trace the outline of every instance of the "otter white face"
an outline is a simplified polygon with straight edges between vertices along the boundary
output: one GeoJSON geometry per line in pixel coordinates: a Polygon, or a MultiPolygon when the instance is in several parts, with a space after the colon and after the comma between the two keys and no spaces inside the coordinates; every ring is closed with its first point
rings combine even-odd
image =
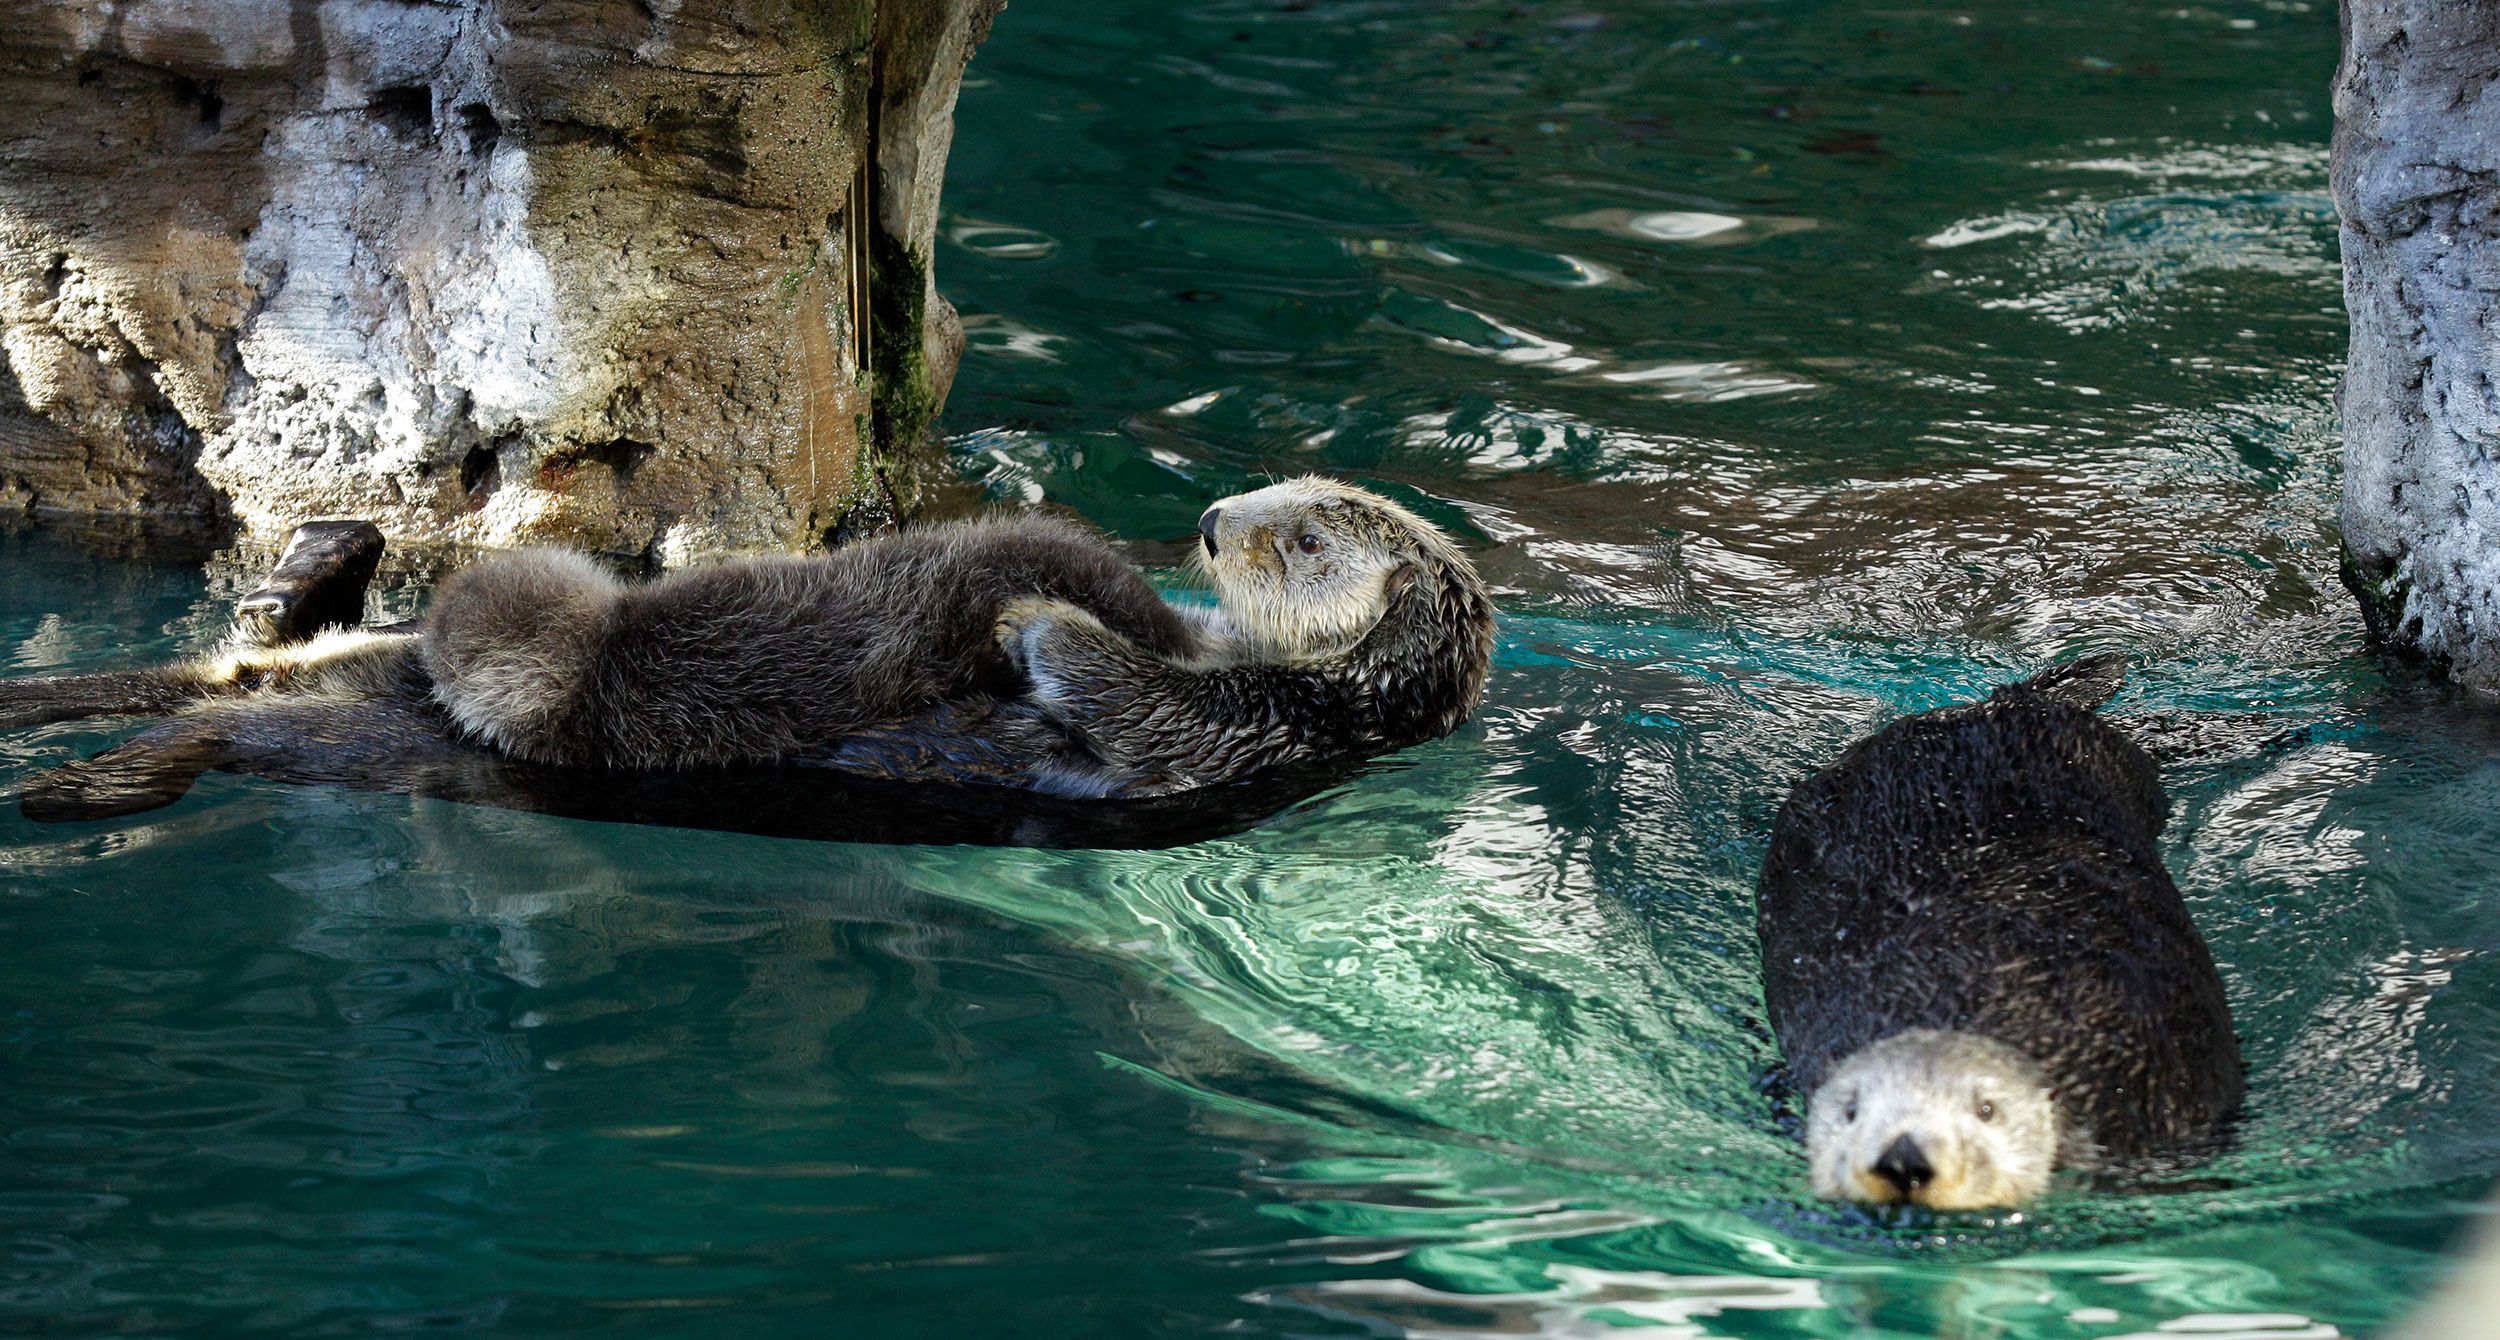
{"type": "Polygon", "coordinates": [[[1865,1046],[1844,1060],[1809,1099],[1806,1140],[1814,1191],[1820,1196],[1877,1204],[1907,1202],[1939,1210],[1968,1210],[2017,1205],[2045,1192],[2055,1167],[2062,1134],[2059,1109],[2038,1066],[2010,1046],[1979,1035],[1932,1030],[1909,1030],[1865,1046]]]}
{"type": "Polygon", "coordinates": [[[1214,584],[1227,625],[1271,658],[1291,660],[1343,652],[1361,639],[1386,613],[1391,575],[1427,553],[1448,565],[1465,563],[1434,527],[1397,504],[1357,487],[1308,476],[1223,500],[1201,516],[1202,564],[1214,584]]]}

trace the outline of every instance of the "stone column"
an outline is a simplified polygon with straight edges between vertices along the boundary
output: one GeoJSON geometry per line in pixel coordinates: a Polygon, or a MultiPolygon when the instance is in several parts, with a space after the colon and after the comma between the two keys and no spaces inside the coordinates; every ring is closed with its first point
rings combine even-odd
{"type": "Polygon", "coordinates": [[[909,504],[908,465],[960,352],[960,329],[933,290],[929,264],[955,88],[1001,0],[0,0],[0,331],[0,508],[92,514],[223,515],[268,535],[315,516],[370,516],[396,539],[494,545],[545,539],[672,562],[722,548],[808,546],[838,526],[909,504]]]}
{"type": "Polygon", "coordinates": [[[2500,693],[2500,7],[2485,0],[2345,0],[2342,61],[2334,86],[2333,192],[2339,213],[2352,344],[2343,388],[2345,576],[2379,642],[2443,666],[2460,684],[2500,693]]]}

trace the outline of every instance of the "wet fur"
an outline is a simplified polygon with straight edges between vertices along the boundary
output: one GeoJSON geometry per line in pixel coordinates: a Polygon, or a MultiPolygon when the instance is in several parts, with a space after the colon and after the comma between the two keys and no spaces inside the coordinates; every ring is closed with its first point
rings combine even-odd
{"type": "Polygon", "coordinates": [[[374,685],[396,673],[393,661],[413,657],[418,642],[410,635],[359,629],[332,629],[298,642],[275,646],[239,643],[197,660],[134,670],[0,681],[0,730],[105,716],[164,715],[263,692],[319,697],[336,702],[353,701],[372,692],[374,685]]]}
{"type": "MultiPolygon", "coordinates": [[[[1339,549],[1299,574],[1320,584],[1265,594],[1213,564],[1229,612],[1169,607],[1108,546],[1077,528],[1029,517],[932,528],[811,559],[754,559],[631,585],[578,556],[542,550],[484,563],[446,584],[420,631],[334,633],[281,647],[241,645],[207,659],[143,671],[0,683],[0,725],[128,713],[177,715],[106,755],[37,780],[26,804],[52,818],[97,817],[169,803],[205,767],[459,797],[505,795],[489,760],[667,769],[773,762],[898,783],[967,782],[1076,798],[1161,795],[1264,771],[1304,779],[1456,728],[1480,696],[1491,645],[1492,611],[1472,568],[1430,525],[1370,493],[1324,481],[1297,481],[1287,501],[1320,499],[1339,549]]],[[[241,628],[282,627],[299,602],[358,603],[368,571],[337,545],[276,591],[281,607],[241,628]]]]}
{"type": "Polygon", "coordinates": [[[1798,1089],[1812,1095],[1853,1052],[1906,1029],[1960,1030],[2001,1040],[2037,1063],[2053,1087],[2068,1134],[2062,1157],[2079,1162],[2092,1147],[2114,1161],[2195,1147],[2214,1138],[2241,1102],[2244,1080],[2221,977],[2156,849],[2169,806],[2150,756],[2093,712],[2118,687],[2121,663],[2103,656],[1998,690],[1985,701],[1912,716],[1863,741],[1794,790],[1779,815],[1759,883],[1758,920],[1770,1017],[1798,1089]]]}
{"type": "Polygon", "coordinates": [[[1015,601],[1002,619],[1002,638],[1031,681],[1030,696],[1111,766],[1130,772],[1135,791],[1158,792],[1222,783],[1268,768],[1386,752],[1449,734],[1467,719],[1481,695],[1491,654],[1495,616],[1475,569],[1436,528],[1385,498],[1335,481],[1308,477],[1224,501],[1210,518],[1206,566],[1220,600],[1208,653],[1193,663],[1158,657],[1082,611],[1048,601],[1015,601]],[[1324,541],[1318,554],[1302,555],[1293,542],[1306,533],[1324,541]]]}
{"type": "Polygon", "coordinates": [[[1932,1209],[1965,1210],[2019,1204],[2044,1193],[2057,1166],[2085,1161],[2090,1152],[2072,1140],[2050,1083],[2037,1062],[1993,1038],[1970,1032],[1912,1029],[1892,1034],[1845,1057],[1808,1101],[1806,1139],[1812,1185],[1818,1195],[1880,1204],[1907,1198],[1932,1209]],[[1889,1149],[1904,1140],[1928,1165],[1927,1179],[1905,1191],[1879,1171],[1889,1149]]]}
{"type": "Polygon", "coordinates": [[[713,766],[789,759],[951,702],[1015,696],[1019,677],[992,640],[1000,606],[1015,597],[1067,600],[1156,658],[1186,658],[1198,645],[1192,626],[1102,541],[1066,523],[1029,517],[943,525],[872,540],[821,556],[750,558],[679,572],[642,585],[621,582],[579,554],[532,550],[479,563],[446,583],[425,620],[424,657],[438,699],[464,731],[514,757],[535,762],[647,769],[713,766]]]}

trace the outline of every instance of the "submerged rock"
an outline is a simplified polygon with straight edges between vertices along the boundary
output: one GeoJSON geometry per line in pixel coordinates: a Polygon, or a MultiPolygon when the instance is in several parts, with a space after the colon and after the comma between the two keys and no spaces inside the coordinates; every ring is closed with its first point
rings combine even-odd
{"type": "Polygon", "coordinates": [[[811,543],[869,496],[893,506],[890,460],[916,443],[960,352],[960,328],[932,285],[928,261],[957,85],[1000,0],[549,0],[408,4],[191,0],[130,7],[0,0],[0,96],[13,110],[0,134],[0,508],[88,514],[225,515],[272,536],[313,515],[370,515],[396,536],[493,545],[543,539],[671,561],[715,548],[811,543]]]}

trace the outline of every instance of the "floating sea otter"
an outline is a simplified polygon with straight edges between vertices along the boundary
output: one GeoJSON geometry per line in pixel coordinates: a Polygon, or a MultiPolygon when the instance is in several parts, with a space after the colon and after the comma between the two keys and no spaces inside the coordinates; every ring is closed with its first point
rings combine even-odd
{"type": "Polygon", "coordinates": [[[1169,606],[1101,540],[1064,523],[1020,517],[929,527],[812,557],[741,559],[631,586],[576,555],[536,550],[485,561],[453,577],[414,630],[307,629],[310,617],[279,618],[370,573],[367,528],[308,532],[261,601],[262,644],[160,669],[0,683],[0,727],[113,713],[178,713],[116,750],[36,779],[23,798],[29,812],[57,818],[127,811],[173,800],[206,767],[355,782],[379,770],[388,789],[467,797],[479,787],[482,754],[532,765],[645,771],[792,764],[887,780],[981,782],[1068,797],[1153,797],[1242,779],[1267,769],[1360,758],[1436,738],[1463,723],[1480,695],[1489,659],[1493,611],[1471,564],[1431,525],[1378,495],[1332,481],[1304,478],[1224,501],[1201,520],[1206,565],[1219,599],[1212,611],[1169,606]],[[348,579],[287,581],[290,568],[348,579]]]}
{"type": "Polygon", "coordinates": [[[1793,1080],[1808,1097],[1806,1140],[1814,1191],[1825,1197],[1953,1210],[2015,1205],[2042,1194],[2054,1170],[2191,1152],[2212,1141],[2242,1100],[2243,1075],[2221,977],[2155,847],[2170,807],[2148,754],[2093,713],[2121,686],[2124,665],[2114,656],[2081,660],[1973,703],[1912,716],[1863,741],[1794,790],[1779,815],[1760,880],[1758,912],[1767,1004],[1793,1080]]]}

